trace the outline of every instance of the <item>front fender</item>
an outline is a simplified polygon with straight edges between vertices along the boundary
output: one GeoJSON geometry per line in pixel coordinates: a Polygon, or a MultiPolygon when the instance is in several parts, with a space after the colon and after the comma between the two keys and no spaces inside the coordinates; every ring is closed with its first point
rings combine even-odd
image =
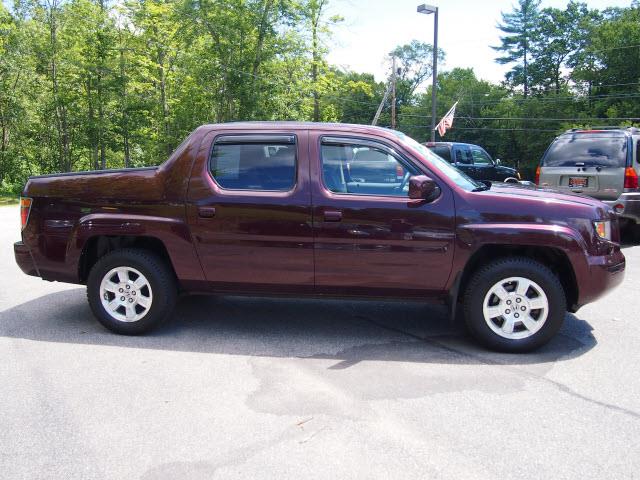
{"type": "MultiPolygon", "coordinates": [[[[462,272],[475,253],[485,246],[506,245],[518,247],[537,247],[552,248],[560,251],[565,254],[571,265],[575,278],[588,278],[590,267],[587,254],[588,248],[583,236],[577,231],[566,225],[557,225],[522,223],[484,223],[480,224],[468,224],[457,227],[456,246],[455,271],[462,272]]],[[[450,288],[454,287],[455,278],[452,278],[450,288]]]]}

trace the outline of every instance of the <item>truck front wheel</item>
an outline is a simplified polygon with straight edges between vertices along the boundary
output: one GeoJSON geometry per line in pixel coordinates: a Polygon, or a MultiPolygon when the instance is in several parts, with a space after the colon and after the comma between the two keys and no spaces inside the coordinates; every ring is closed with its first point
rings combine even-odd
{"type": "Polygon", "coordinates": [[[140,249],[122,249],[113,251],[98,260],[90,271],[87,282],[87,295],[90,307],[100,323],[113,332],[128,335],[136,335],[145,333],[156,327],[170,315],[176,302],[177,290],[173,274],[166,262],[151,252],[140,249]]]}
{"type": "Polygon", "coordinates": [[[548,342],[562,325],[566,311],[566,300],[564,290],[559,280],[553,272],[541,263],[526,258],[514,257],[494,261],[482,267],[472,275],[465,291],[464,299],[465,321],[472,335],[487,347],[495,350],[507,352],[526,352],[539,347],[548,342]]]}

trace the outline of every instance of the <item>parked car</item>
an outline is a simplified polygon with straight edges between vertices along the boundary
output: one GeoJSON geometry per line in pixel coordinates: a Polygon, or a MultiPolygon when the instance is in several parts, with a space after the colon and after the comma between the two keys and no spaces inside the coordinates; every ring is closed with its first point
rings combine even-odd
{"type": "Polygon", "coordinates": [[[428,142],[423,144],[440,157],[451,163],[470,177],[476,180],[483,181],[509,182],[516,183],[521,179],[520,173],[514,168],[501,165],[500,159],[494,160],[482,147],[471,144],[455,142],[428,142]]]}
{"type": "Polygon", "coordinates": [[[86,285],[90,307],[102,325],[120,334],[140,334],[151,330],[170,315],[178,293],[207,292],[222,294],[362,297],[446,301],[452,318],[460,305],[471,333],[489,348],[515,352],[529,351],[547,342],[559,329],[567,310],[575,312],[621,282],[626,261],[620,249],[617,216],[601,201],[569,194],[540,192],[506,184],[486,185],[472,180],[431,151],[400,132],[369,126],[304,123],[267,122],[205,125],[193,132],[165,163],[156,167],[33,176],[26,184],[21,201],[22,240],[14,245],[16,262],[25,273],[45,279],[86,285]],[[363,163],[355,177],[349,163],[363,151],[374,152],[395,165],[395,182],[363,163]]]}
{"type": "Polygon", "coordinates": [[[640,130],[636,128],[607,127],[595,129],[572,129],[557,137],[544,154],[536,173],[536,183],[540,186],[579,193],[599,199],[612,207],[624,223],[628,224],[640,239],[640,191],[638,179],[640,175],[640,130]]]}

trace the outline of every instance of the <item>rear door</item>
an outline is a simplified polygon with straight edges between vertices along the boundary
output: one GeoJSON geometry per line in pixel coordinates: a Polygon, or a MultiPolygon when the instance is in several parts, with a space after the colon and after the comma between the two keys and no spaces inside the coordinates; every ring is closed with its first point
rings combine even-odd
{"type": "Polygon", "coordinates": [[[578,131],[561,135],[554,141],[545,154],[541,162],[540,183],[541,187],[550,187],[585,194],[603,200],[616,200],[624,190],[624,175],[625,169],[630,160],[632,144],[628,135],[620,131],[596,131],[582,132],[578,131]]]}
{"type": "Polygon", "coordinates": [[[313,239],[308,171],[307,132],[299,130],[276,132],[211,132],[203,141],[190,183],[187,209],[192,235],[209,287],[219,291],[274,292],[309,293],[313,291],[313,239]]]}

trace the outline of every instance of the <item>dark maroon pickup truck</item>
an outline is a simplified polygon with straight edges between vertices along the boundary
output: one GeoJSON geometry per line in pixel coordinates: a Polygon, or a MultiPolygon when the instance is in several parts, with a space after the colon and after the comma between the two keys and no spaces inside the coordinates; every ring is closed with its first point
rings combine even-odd
{"type": "Polygon", "coordinates": [[[605,204],[588,197],[526,188],[515,185],[479,183],[471,179],[415,141],[399,132],[370,126],[286,122],[205,125],[193,132],[165,163],[158,167],[51,175],[30,178],[25,188],[21,205],[22,241],[15,244],[15,259],[24,272],[48,280],[86,284],[90,306],[102,325],[120,334],[144,334],[170,315],[178,293],[203,292],[258,295],[330,296],[446,301],[453,317],[459,304],[472,334],[488,347],[506,351],[528,351],[545,343],[558,331],[567,310],[574,312],[621,282],[625,268],[616,216],[605,204]]]}

